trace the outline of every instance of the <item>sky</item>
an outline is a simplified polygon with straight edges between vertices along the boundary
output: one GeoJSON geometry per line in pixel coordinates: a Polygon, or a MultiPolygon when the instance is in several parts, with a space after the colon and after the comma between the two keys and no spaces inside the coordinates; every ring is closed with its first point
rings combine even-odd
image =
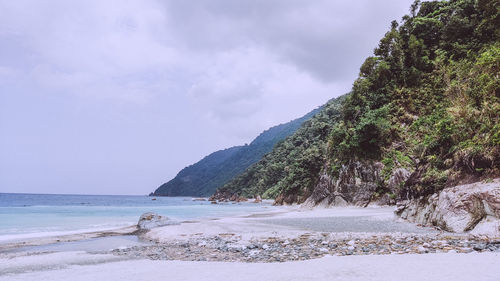
{"type": "Polygon", "coordinates": [[[362,63],[373,51],[393,20],[400,20],[413,1],[403,0],[302,0],[257,0],[253,1],[217,0],[126,1],[122,0],[43,0],[0,0],[0,192],[95,194],[147,194],[175,176],[180,169],[217,150],[250,142],[262,131],[272,126],[300,117],[331,99],[349,91],[362,63]]]}

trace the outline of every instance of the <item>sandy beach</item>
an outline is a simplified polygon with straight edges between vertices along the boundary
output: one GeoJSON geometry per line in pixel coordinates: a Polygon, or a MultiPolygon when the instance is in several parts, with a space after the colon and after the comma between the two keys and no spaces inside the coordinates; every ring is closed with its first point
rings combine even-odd
{"type": "MultiPolygon", "coordinates": [[[[9,274],[0,276],[0,280],[45,280],[49,281],[64,280],[169,280],[173,281],[182,280],[328,280],[412,280],[497,280],[500,273],[500,253],[495,253],[402,255],[330,257],[305,261],[278,263],[250,263],[166,261],[136,260],[119,261],[110,257],[104,257],[100,260],[81,253],[68,253],[62,256],[55,254],[49,254],[44,257],[54,263],[62,262],[68,258],[74,259],[74,263],[52,268],[41,265],[33,272],[18,274],[9,274]],[[76,261],[77,257],[83,260],[76,261]]],[[[21,262],[17,260],[9,260],[7,265],[21,262]]],[[[5,269],[6,263],[2,262],[1,268],[5,269]]]]}
{"type": "Polygon", "coordinates": [[[242,216],[192,221],[157,228],[145,233],[131,235],[131,228],[113,232],[78,234],[62,237],[48,237],[38,241],[21,241],[0,245],[0,280],[68,280],[68,275],[73,280],[399,280],[403,278],[407,280],[496,280],[500,274],[500,238],[452,234],[418,226],[396,219],[391,208],[383,207],[361,208],[338,208],[307,210],[296,207],[284,207],[276,211],[242,216]]]}

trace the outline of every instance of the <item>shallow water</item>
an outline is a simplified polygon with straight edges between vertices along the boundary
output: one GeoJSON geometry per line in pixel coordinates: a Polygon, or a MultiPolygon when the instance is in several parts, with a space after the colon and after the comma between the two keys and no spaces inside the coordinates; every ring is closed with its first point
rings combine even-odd
{"type": "Polygon", "coordinates": [[[136,246],[148,245],[152,243],[139,240],[139,238],[135,235],[124,235],[120,236],[115,236],[95,238],[70,242],[59,242],[45,245],[24,247],[14,249],[9,252],[55,252],[78,251],[94,252],[105,251],[121,248],[126,248],[136,246]]]}
{"type": "Polygon", "coordinates": [[[220,204],[214,205],[207,201],[193,201],[191,197],[153,197],[157,200],[147,196],[113,196],[91,195],[58,195],[36,194],[18,194],[0,193],[0,242],[20,239],[67,234],[88,231],[94,231],[112,229],[136,224],[140,215],[145,212],[155,212],[176,220],[193,220],[205,218],[232,216],[267,211],[276,208],[268,204],[241,203],[237,204],[220,204]]]}
{"type": "Polygon", "coordinates": [[[326,232],[334,232],[338,233],[343,232],[354,232],[361,233],[365,232],[376,233],[392,233],[396,232],[407,233],[415,233],[420,234],[438,232],[428,227],[419,227],[414,224],[396,221],[391,219],[375,219],[370,216],[353,216],[351,217],[335,216],[329,217],[318,217],[313,219],[307,218],[286,218],[262,220],[265,223],[288,226],[311,231],[326,232]]]}

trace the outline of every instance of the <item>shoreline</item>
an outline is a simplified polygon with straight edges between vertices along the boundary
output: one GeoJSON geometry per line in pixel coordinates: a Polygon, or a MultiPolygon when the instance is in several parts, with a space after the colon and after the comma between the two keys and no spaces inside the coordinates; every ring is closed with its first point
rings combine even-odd
{"type": "Polygon", "coordinates": [[[295,239],[299,237],[330,237],[330,239],[366,239],[372,237],[391,236],[396,237],[425,237],[482,240],[500,241],[500,237],[463,233],[450,233],[430,227],[421,226],[402,220],[387,211],[393,207],[379,206],[371,206],[363,208],[354,206],[342,207],[305,209],[300,206],[283,206],[283,209],[253,213],[246,215],[239,215],[224,217],[205,218],[197,220],[186,220],[177,225],[171,225],[160,227],[147,231],[140,231],[135,224],[124,227],[91,231],[87,231],[58,235],[51,235],[0,241],[0,254],[24,247],[32,247],[69,242],[75,242],[98,238],[133,235],[137,236],[139,240],[150,243],[159,244],[185,242],[190,239],[199,240],[212,240],[218,237],[236,237],[240,244],[248,244],[252,241],[269,239],[280,240],[295,239]],[[349,228],[354,226],[352,222],[356,220],[370,230],[339,230],[339,225],[331,225],[335,223],[351,221],[349,228]],[[380,225],[405,226],[402,231],[375,231],[373,226],[378,223],[380,225]],[[325,226],[333,229],[322,230],[325,226]],[[320,226],[319,230],[314,228],[320,226]]]}
{"type": "MultiPolygon", "coordinates": [[[[4,237],[0,236],[0,253],[23,247],[36,246],[44,245],[61,242],[71,242],[95,238],[125,235],[135,235],[138,230],[136,227],[139,214],[135,220],[135,221],[123,226],[105,227],[92,228],[52,232],[48,231],[44,232],[26,233],[14,235],[4,235],[4,237]]],[[[210,221],[211,220],[218,220],[226,217],[257,216],[260,214],[271,214],[276,211],[266,210],[271,204],[270,200],[263,200],[263,203],[253,204],[250,205],[257,207],[255,211],[251,211],[245,215],[239,214],[235,214],[227,216],[213,216],[191,219],[182,219],[178,221],[181,223],[190,223],[197,222],[200,220],[210,221]]],[[[230,205],[234,205],[237,203],[223,202],[213,207],[230,205]]],[[[196,201],[197,198],[179,197],[186,201],[196,201]]],[[[286,210],[286,206],[282,208],[286,210]]]]}
{"type": "Polygon", "coordinates": [[[422,227],[397,219],[392,212],[392,208],[380,207],[372,208],[345,207],[307,210],[296,208],[270,216],[226,218],[211,222],[201,221],[187,225],[178,225],[156,228],[142,235],[143,239],[154,244],[112,251],[116,255],[155,260],[212,261],[224,261],[253,263],[258,262],[280,262],[315,259],[330,255],[342,256],[363,255],[446,253],[465,253],[489,251],[500,251],[500,237],[491,237],[468,234],[459,234],[440,231],[426,227],[422,227]],[[316,230],[326,226],[337,228],[328,231],[316,230]]]}
{"type": "MultiPolygon", "coordinates": [[[[158,227],[146,232],[140,232],[134,227],[123,228],[115,231],[83,233],[66,236],[52,237],[36,241],[27,241],[12,243],[9,251],[1,251],[0,258],[0,280],[33,280],[42,275],[49,280],[63,280],[69,276],[81,276],[79,280],[85,280],[85,272],[106,271],[97,275],[100,279],[115,280],[135,280],[139,279],[158,280],[161,275],[156,268],[174,268],[181,266],[195,273],[179,272],[168,280],[191,280],[192,274],[203,280],[234,280],[235,275],[241,280],[240,275],[253,276],[259,280],[282,280],[287,273],[271,270],[269,266],[277,266],[293,272],[297,265],[314,267],[321,272],[335,268],[334,264],[343,264],[347,267],[353,267],[352,262],[362,263],[375,262],[387,267],[389,263],[406,262],[409,267],[415,262],[429,267],[434,261],[446,262],[457,260],[465,264],[472,262],[482,263],[491,262],[486,270],[490,272],[497,270],[496,277],[500,272],[500,237],[492,237],[444,232],[402,221],[394,216],[392,207],[341,207],[309,210],[294,206],[268,212],[193,221],[185,221],[180,224],[158,227]],[[44,248],[28,250],[29,246],[60,245],[64,242],[80,243],[81,248],[94,242],[109,247],[105,249],[84,250],[44,248]],[[314,228],[327,224],[339,227],[338,231],[315,231],[314,228]],[[199,272],[200,266],[209,270],[213,267],[223,269],[227,277],[222,277],[215,271],[199,272]],[[268,279],[261,275],[246,271],[250,268],[269,271],[268,279]],[[138,243],[120,244],[126,235],[137,237],[138,243]],[[135,268],[129,273],[136,277],[122,276],[119,268],[135,268]],[[341,231],[350,227],[356,231],[341,231]],[[115,241],[114,249],[108,249],[111,244],[115,241]],[[140,277],[135,270],[145,275],[140,277]],[[25,247],[22,251],[11,251],[25,247]],[[360,225],[367,228],[358,229],[360,225]]],[[[343,276],[332,269],[330,276],[343,276]]]]}
{"type": "MultiPolygon", "coordinates": [[[[136,223],[121,227],[98,229],[94,230],[90,229],[69,231],[65,233],[53,235],[49,233],[38,233],[39,235],[30,236],[33,234],[29,233],[25,234],[30,237],[17,237],[9,239],[0,240],[0,254],[24,247],[40,246],[58,243],[70,242],[74,242],[91,239],[116,236],[133,235],[139,236],[140,231],[137,227],[136,223]]],[[[290,211],[289,207],[283,207],[283,210],[266,211],[259,211],[244,215],[236,215],[224,217],[210,217],[193,220],[186,220],[180,221],[180,224],[186,225],[192,223],[197,223],[201,221],[206,221],[206,222],[224,219],[224,218],[255,217],[263,216],[265,217],[274,216],[275,213],[285,213],[290,211]]],[[[266,208],[268,204],[262,204],[261,207],[266,208]]]]}
{"type": "Polygon", "coordinates": [[[76,232],[76,233],[57,235],[51,236],[31,237],[23,240],[19,239],[8,240],[0,242],[0,254],[14,250],[20,248],[46,245],[58,243],[71,242],[86,240],[96,238],[108,237],[112,236],[133,235],[137,230],[136,225],[132,225],[126,227],[111,229],[92,231],[76,232]]]}

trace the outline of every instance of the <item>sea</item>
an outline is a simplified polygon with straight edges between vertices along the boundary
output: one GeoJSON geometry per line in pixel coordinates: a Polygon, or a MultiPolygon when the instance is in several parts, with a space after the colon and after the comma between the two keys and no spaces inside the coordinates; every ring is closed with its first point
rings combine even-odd
{"type": "Polygon", "coordinates": [[[208,201],[195,201],[190,197],[159,197],[116,195],[71,195],[0,193],[0,243],[15,240],[85,232],[111,230],[136,224],[141,214],[148,212],[154,212],[179,221],[227,217],[269,211],[275,208],[270,203],[256,204],[251,202],[212,204],[208,201]]]}

